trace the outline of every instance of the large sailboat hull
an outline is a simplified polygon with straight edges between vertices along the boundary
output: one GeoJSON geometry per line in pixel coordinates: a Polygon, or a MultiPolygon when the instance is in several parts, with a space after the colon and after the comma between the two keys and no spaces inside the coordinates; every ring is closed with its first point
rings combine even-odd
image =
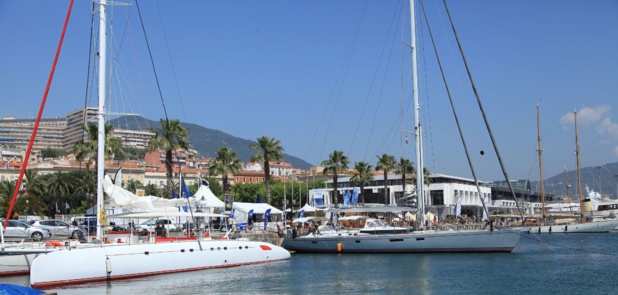
{"type": "Polygon", "coordinates": [[[562,225],[540,226],[522,227],[516,228],[523,232],[538,234],[547,234],[570,233],[607,233],[611,231],[618,226],[618,220],[607,220],[605,221],[599,221],[584,223],[579,223],[562,225]]]}
{"type": "Polygon", "coordinates": [[[269,243],[244,240],[206,240],[201,243],[202,251],[197,242],[182,242],[147,244],[121,245],[115,245],[55,252],[41,256],[34,260],[30,273],[30,283],[33,288],[45,288],[64,285],[100,281],[133,278],[161,274],[192,271],[205,269],[230,267],[286,260],[290,258],[290,254],[287,250],[269,243]]]}
{"type": "Polygon", "coordinates": [[[519,232],[508,230],[498,230],[490,231],[480,230],[478,231],[424,231],[405,234],[377,235],[368,235],[329,237],[310,236],[295,238],[285,238],[282,245],[286,249],[297,252],[333,253],[419,253],[442,252],[511,252],[521,238],[519,232]]]}

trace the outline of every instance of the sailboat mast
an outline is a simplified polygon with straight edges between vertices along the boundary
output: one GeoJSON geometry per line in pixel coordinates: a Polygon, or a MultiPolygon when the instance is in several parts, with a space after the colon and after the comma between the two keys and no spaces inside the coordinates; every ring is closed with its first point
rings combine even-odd
{"type": "Polygon", "coordinates": [[[570,196],[570,186],[568,182],[567,171],[566,167],[565,165],[564,171],[565,181],[566,189],[566,193],[569,204],[569,210],[572,215],[571,197],[570,196]]]}
{"type": "Polygon", "coordinates": [[[540,121],[540,114],[539,105],[537,102],[537,126],[538,142],[538,146],[537,148],[539,160],[540,172],[541,197],[542,201],[542,221],[543,225],[547,225],[546,214],[545,194],[544,185],[543,169],[542,154],[543,150],[541,144],[540,121]]]}
{"type": "Polygon", "coordinates": [[[422,157],[422,143],[421,139],[422,133],[419,115],[418,88],[417,57],[415,22],[415,13],[414,0],[409,1],[410,10],[411,40],[411,62],[412,70],[414,115],[415,125],[414,130],[416,150],[416,174],[417,210],[417,219],[418,225],[421,229],[424,224],[424,187],[423,189],[424,179],[422,157]]]}
{"type": "Polygon", "coordinates": [[[102,185],[105,174],[105,117],[106,87],[106,39],[107,35],[106,28],[106,10],[107,0],[101,0],[99,8],[99,60],[98,105],[98,130],[97,165],[97,196],[96,215],[98,219],[96,231],[96,235],[97,239],[102,240],[102,215],[104,211],[103,194],[103,190],[102,185]]]}
{"type": "Polygon", "coordinates": [[[584,211],[583,202],[582,184],[581,177],[580,163],[579,150],[578,129],[577,118],[577,113],[575,110],[574,115],[575,128],[576,156],[577,171],[578,191],[578,196],[580,204],[580,222],[583,222],[584,211]]]}

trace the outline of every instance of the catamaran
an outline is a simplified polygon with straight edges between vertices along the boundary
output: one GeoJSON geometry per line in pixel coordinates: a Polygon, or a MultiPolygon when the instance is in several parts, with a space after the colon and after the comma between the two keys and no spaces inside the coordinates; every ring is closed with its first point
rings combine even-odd
{"type": "MultiPolygon", "coordinates": [[[[44,288],[78,283],[133,278],[161,274],[238,266],[286,260],[290,258],[290,253],[283,248],[269,243],[245,240],[217,240],[198,237],[191,241],[179,241],[158,243],[116,244],[100,244],[96,247],[71,249],[66,251],[58,251],[39,256],[32,263],[30,274],[30,285],[35,288],[44,288]]],[[[108,1],[101,0],[97,10],[99,14],[99,85],[98,128],[97,193],[97,214],[101,214],[104,208],[103,197],[104,167],[105,119],[106,91],[106,65],[107,11],[108,1]]],[[[102,229],[99,225],[97,229],[97,238],[102,241],[102,229]]]]}

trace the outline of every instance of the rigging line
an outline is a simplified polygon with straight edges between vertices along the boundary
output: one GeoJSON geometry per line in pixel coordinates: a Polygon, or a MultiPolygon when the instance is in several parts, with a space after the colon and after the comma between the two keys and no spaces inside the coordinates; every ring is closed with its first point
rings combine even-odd
{"type": "MultiPolygon", "coordinates": [[[[390,54],[388,55],[388,59],[386,63],[386,67],[382,81],[382,83],[378,97],[378,102],[375,111],[373,119],[373,123],[372,123],[367,144],[367,148],[366,148],[364,160],[368,159],[367,158],[367,153],[369,149],[369,144],[373,135],[374,130],[378,115],[379,106],[383,98],[384,88],[385,83],[386,85],[388,70],[391,62],[391,58],[393,55],[394,46],[395,42],[395,39],[396,29],[393,33],[393,37],[390,50],[390,54]]],[[[389,30],[392,30],[393,25],[392,22],[389,30]]],[[[381,64],[382,56],[381,54],[380,62],[381,64]]],[[[401,19],[398,18],[397,21],[399,22],[401,19]]],[[[384,46],[383,50],[384,52],[385,48],[384,46]]],[[[376,73],[377,76],[377,70],[376,73]]],[[[373,83],[372,86],[373,88],[373,83]]]]}
{"type": "Polygon", "coordinates": [[[523,214],[520,209],[517,200],[516,195],[513,188],[509,178],[494,137],[489,124],[488,119],[483,107],[478,91],[476,87],[466,58],[460,41],[451,16],[446,0],[443,0],[444,5],[454,34],[456,39],[459,50],[466,68],[467,73],[478,104],[480,110],[483,116],[484,121],[492,142],[495,151],[503,173],[506,181],[512,194],[513,199],[519,212],[522,217],[522,222],[525,228],[525,223],[523,223],[523,214]]]}
{"type": "MultiPolygon", "coordinates": [[[[528,237],[524,234],[520,234],[520,236],[534,241],[537,241],[545,245],[550,245],[558,247],[565,249],[592,254],[606,255],[611,256],[618,256],[618,254],[613,253],[609,253],[594,251],[590,251],[583,249],[576,248],[562,245],[545,241],[544,241],[538,237],[538,235],[531,232],[530,235],[534,236],[536,238],[528,237]]],[[[548,247],[548,249],[552,250],[553,251],[554,250],[548,247]]]]}
{"type": "Polygon", "coordinates": [[[142,17],[140,8],[138,0],[135,0],[136,5],[140,22],[144,37],[146,41],[146,44],[151,62],[152,67],[156,82],[157,87],[162,105],[164,112],[166,120],[169,121],[165,103],[161,89],[160,84],[157,73],[154,63],[154,59],[153,58],[152,53],[148,39],[145,29],[144,23],[142,17]]]}
{"type": "Polygon", "coordinates": [[[420,2],[424,17],[432,44],[433,46],[437,61],[444,84],[454,117],[459,133],[460,137],[466,156],[477,190],[478,195],[480,199],[484,210],[489,217],[489,211],[483,197],[475,170],[470,155],[459,119],[457,113],[453,100],[451,92],[447,82],[444,70],[442,64],[433,35],[427,16],[424,5],[422,0],[420,2]]]}
{"type": "MultiPolygon", "coordinates": [[[[384,41],[380,57],[376,66],[372,80],[364,103],[363,108],[359,117],[355,132],[354,133],[348,150],[348,154],[350,154],[354,145],[355,140],[357,136],[366,110],[368,105],[369,99],[371,97],[371,93],[378,74],[379,70],[381,64],[386,50],[386,46],[390,37],[390,32],[393,31],[393,26],[395,17],[391,17],[391,21],[392,20],[389,28],[389,32],[386,36],[386,40],[384,41]]],[[[369,144],[371,140],[371,134],[368,141],[367,148],[369,148],[369,144]]],[[[398,14],[396,8],[394,14],[398,14]]],[[[365,156],[364,161],[366,158],[366,151],[365,156]]],[[[387,68],[388,70],[388,63],[387,68]]],[[[375,125],[375,119],[374,122],[375,125]]]]}
{"type": "MultiPolygon", "coordinates": [[[[325,107],[315,132],[311,140],[306,153],[305,158],[312,149],[311,148],[316,139],[321,127],[329,107],[332,101],[340,80],[344,80],[345,76],[345,72],[347,72],[347,68],[346,64],[348,64],[351,57],[356,39],[357,39],[360,25],[364,16],[368,0],[366,1],[361,12],[361,16],[354,32],[351,43],[348,48],[345,56],[344,61],[330,95],[327,103],[325,107]]],[[[321,149],[318,155],[318,159],[321,158],[326,140],[326,135],[321,149]]],[[[340,83],[343,84],[343,82],[340,83]]]]}
{"type": "MultiPolygon", "coordinates": [[[[94,13],[91,13],[91,26],[89,42],[89,51],[88,56],[87,69],[86,86],[84,96],[84,106],[82,114],[82,126],[85,126],[87,122],[87,110],[89,94],[90,84],[89,85],[90,79],[90,70],[92,59],[92,53],[94,22],[94,13]]],[[[83,142],[85,139],[85,134],[86,133],[82,132],[82,137],[81,141],[83,142]]],[[[81,172],[82,165],[82,161],[79,161],[79,169],[81,172]]],[[[94,11],[95,7],[94,1],[92,5],[91,11],[94,11]]]]}
{"type": "Polygon", "coordinates": [[[159,1],[155,1],[160,21],[162,25],[163,36],[167,50],[168,56],[170,60],[170,64],[173,78],[175,83],[176,89],[182,112],[184,121],[187,122],[187,120],[183,102],[182,101],[182,96],[180,91],[179,84],[176,73],[174,63],[172,57],[170,48],[169,43],[165,29],[165,27],[163,24],[163,19],[161,14],[159,5],[159,1]]]}
{"type": "MultiPolygon", "coordinates": [[[[400,137],[400,150],[399,150],[401,159],[405,154],[405,147],[408,147],[403,145],[403,135],[405,128],[405,115],[404,111],[405,97],[406,97],[405,92],[405,67],[405,53],[406,49],[403,45],[401,48],[401,60],[400,64],[401,68],[400,73],[400,118],[400,130],[402,130],[400,137]]],[[[405,15],[406,5],[406,1],[401,1],[402,5],[401,13],[400,17],[404,20],[401,22],[401,40],[402,44],[405,44],[404,40],[405,36],[405,26],[406,20],[405,15]]]]}
{"type": "MultiPolygon", "coordinates": [[[[433,131],[432,127],[431,114],[430,93],[428,83],[427,68],[425,50],[422,50],[425,48],[423,35],[421,34],[420,42],[420,46],[421,50],[419,50],[421,54],[422,58],[421,58],[424,71],[423,71],[425,87],[419,91],[419,96],[424,97],[426,102],[426,107],[422,108],[427,111],[427,116],[423,116],[423,118],[427,118],[427,123],[429,131],[429,136],[425,136],[429,138],[429,142],[427,143],[430,147],[431,155],[432,169],[436,170],[435,158],[436,160],[433,140],[433,131]],[[424,91],[425,95],[421,95],[422,91],[424,91]]],[[[422,33],[423,32],[422,28],[423,22],[420,22],[419,26],[422,33]]]]}
{"type": "MultiPolygon", "coordinates": [[[[60,53],[73,6],[74,0],[71,0],[68,9],[59,42],[56,51],[51,70],[49,74],[47,83],[36,120],[33,129],[32,133],[20,172],[7,213],[6,220],[10,219],[11,215],[25,172],[36,136],[38,128],[43,112],[46,101],[51,85],[60,53]]],[[[6,230],[7,222],[3,223],[2,231],[6,230]]]]}

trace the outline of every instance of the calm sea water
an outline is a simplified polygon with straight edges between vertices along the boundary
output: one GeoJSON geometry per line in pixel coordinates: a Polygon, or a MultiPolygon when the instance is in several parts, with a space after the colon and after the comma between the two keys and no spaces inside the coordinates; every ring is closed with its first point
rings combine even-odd
{"type": "MultiPolygon", "coordinates": [[[[323,293],[356,294],[376,293],[397,294],[616,294],[616,276],[618,272],[618,233],[604,234],[536,235],[525,235],[512,253],[489,254],[293,254],[289,261],[234,268],[199,271],[120,281],[72,286],[64,289],[51,289],[47,291],[62,294],[208,294],[319,294],[323,293]]],[[[28,276],[0,278],[0,283],[28,285],[28,276]]]]}

